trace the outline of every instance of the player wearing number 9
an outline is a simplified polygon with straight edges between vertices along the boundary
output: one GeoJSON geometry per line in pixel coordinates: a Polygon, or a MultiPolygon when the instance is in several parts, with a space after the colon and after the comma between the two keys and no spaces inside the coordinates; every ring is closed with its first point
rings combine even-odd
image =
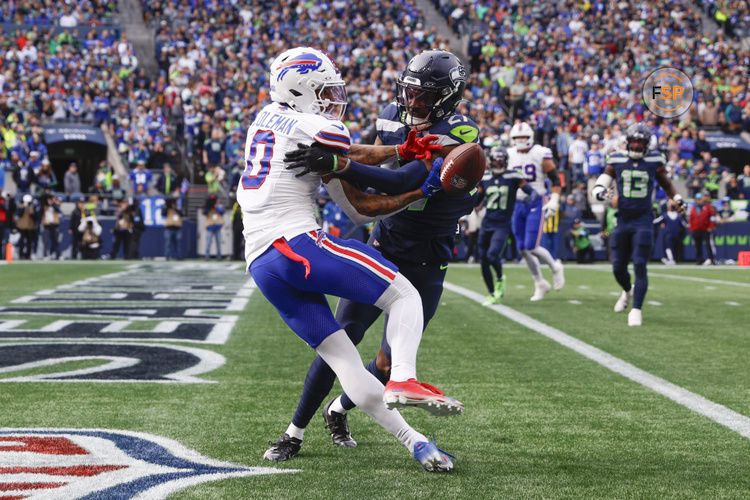
{"type": "Polygon", "coordinates": [[[652,201],[654,181],[658,182],[668,195],[684,211],[684,203],[667,177],[665,166],[666,161],[662,152],[648,149],[652,133],[644,124],[636,123],[628,128],[626,134],[626,150],[612,153],[607,158],[605,172],[601,174],[592,190],[592,194],[599,200],[603,201],[613,180],[616,182],[618,201],[617,225],[610,239],[613,270],[615,278],[623,290],[614,307],[615,312],[623,312],[632,300],[633,306],[628,316],[628,326],[639,326],[643,323],[641,310],[648,286],[646,265],[651,252],[653,229],[652,201]],[[635,274],[635,285],[631,286],[631,278],[627,268],[632,257],[635,274]]]}
{"type": "Polygon", "coordinates": [[[555,261],[550,252],[540,245],[542,231],[545,219],[554,215],[558,208],[561,189],[560,181],[550,149],[534,143],[534,132],[526,122],[518,122],[512,128],[510,134],[512,146],[508,151],[509,157],[509,169],[523,174],[530,185],[541,197],[546,194],[545,177],[549,179],[552,185],[550,197],[538,200],[532,203],[525,203],[526,194],[519,190],[517,194],[518,199],[513,215],[512,226],[518,249],[525,261],[531,273],[536,288],[530,301],[540,301],[552,287],[543,277],[540,268],[540,260],[552,270],[554,290],[559,290],[565,285],[563,265],[555,261]]]}

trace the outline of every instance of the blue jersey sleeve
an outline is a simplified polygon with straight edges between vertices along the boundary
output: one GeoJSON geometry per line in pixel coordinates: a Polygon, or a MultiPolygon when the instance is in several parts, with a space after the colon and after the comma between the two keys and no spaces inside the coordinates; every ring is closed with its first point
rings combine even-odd
{"type": "Polygon", "coordinates": [[[415,160],[406,164],[397,170],[391,170],[383,168],[365,165],[352,161],[349,168],[342,176],[345,179],[359,183],[362,187],[371,187],[390,195],[404,193],[417,188],[422,184],[428,175],[428,171],[423,162],[419,160],[415,160]]]}

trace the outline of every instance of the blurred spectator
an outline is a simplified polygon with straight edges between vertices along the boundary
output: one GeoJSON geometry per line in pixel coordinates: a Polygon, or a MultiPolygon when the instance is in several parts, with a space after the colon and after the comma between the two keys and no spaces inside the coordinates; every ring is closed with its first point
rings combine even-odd
{"type": "Polygon", "coordinates": [[[715,264],[715,256],[713,238],[713,232],[715,225],[715,219],[716,213],[709,201],[708,196],[698,192],[695,196],[696,200],[696,204],[692,207],[689,217],[689,227],[695,244],[696,252],[696,263],[706,265],[715,264]],[[704,242],[707,249],[708,257],[704,262],[703,258],[703,248],[704,242]]]}
{"type": "Polygon", "coordinates": [[[695,142],[695,149],[694,156],[698,159],[702,153],[706,152],[710,152],[710,144],[706,139],[706,135],[705,130],[698,130],[698,138],[695,142]]]}
{"type": "Polygon", "coordinates": [[[225,176],[225,171],[220,165],[216,164],[209,169],[206,173],[204,177],[210,194],[215,194],[219,193],[222,189],[222,182],[225,176]]]}
{"type": "Polygon", "coordinates": [[[679,152],[679,157],[682,159],[691,159],[695,156],[696,147],[695,143],[688,129],[683,129],[682,136],[678,142],[679,152]]]}
{"type": "Polygon", "coordinates": [[[585,140],[579,135],[575,135],[573,142],[569,145],[568,161],[570,174],[571,184],[575,183],[582,179],[582,170],[585,159],[585,155],[589,148],[585,140]]]}
{"type": "Polygon", "coordinates": [[[118,208],[115,214],[116,221],[113,230],[113,240],[112,249],[109,256],[110,259],[115,259],[121,247],[123,251],[123,259],[128,259],[130,252],[130,246],[133,230],[133,223],[129,204],[127,200],[121,200],[119,204],[118,208]]]}
{"type": "Polygon", "coordinates": [[[16,151],[12,151],[10,161],[13,169],[12,177],[16,186],[16,190],[17,194],[23,194],[30,193],[36,181],[36,176],[32,168],[27,163],[22,161],[19,155],[16,151]]]}
{"type": "Polygon", "coordinates": [[[726,196],[732,199],[740,199],[740,187],[736,175],[730,174],[727,181],[726,188],[726,196]]]}
{"type": "Polygon", "coordinates": [[[58,183],[57,178],[51,167],[49,160],[45,158],[42,162],[40,170],[36,175],[36,181],[40,190],[44,191],[48,190],[55,191],[58,183]]]}
{"type": "Polygon", "coordinates": [[[581,219],[574,219],[572,228],[570,231],[573,240],[577,258],[577,263],[591,263],[594,259],[594,250],[589,237],[589,232],[582,224],[581,219]]]}
{"type": "Polygon", "coordinates": [[[717,216],[718,216],[717,225],[720,225],[729,222],[733,222],[735,219],[735,213],[731,207],[731,200],[728,196],[721,199],[717,216]]]}
{"type": "Polygon", "coordinates": [[[710,169],[705,181],[704,188],[708,193],[710,198],[713,199],[719,198],[718,197],[719,186],[721,181],[721,176],[718,171],[719,167],[719,162],[717,158],[712,158],[710,165],[710,169]]]}
{"type": "Polygon", "coordinates": [[[178,178],[173,174],[171,167],[169,163],[165,163],[163,168],[163,172],[157,182],[156,187],[157,191],[163,194],[168,196],[172,194],[175,190],[179,188],[178,178]]]}
{"type": "Polygon", "coordinates": [[[600,147],[598,134],[591,137],[591,149],[585,153],[584,170],[584,174],[589,177],[598,177],[603,172],[605,159],[600,147]]]}
{"type": "Polygon", "coordinates": [[[688,179],[688,189],[690,190],[691,196],[695,198],[704,188],[705,184],[707,180],[707,173],[704,167],[702,162],[698,161],[696,164],[692,171],[692,172],[688,179]]]}
{"type": "Polygon", "coordinates": [[[88,215],[82,219],[78,227],[78,232],[81,233],[82,254],[84,259],[90,260],[94,259],[98,259],[101,246],[101,238],[102,228],[95,215],[88,215]]]}
{"type": "Polygon", "coordinates": [[[140,244],[142,235],[146,230],[145,222],[140,204],[140,200],[137,198],[133,198],[128,208],[130,213],[133,226],[132,236],[129,255],[128,258],[133,259],[140,259],[140,244]]]}
{"type": "Polygon", "coordinates": [[[111,177],[112,187],[109,192],[113,201],[119,201],[125,198],[126,192],[124,188],[120,186],[119,178],[116,174],[111,177]]]}
{"type": "Polygon", "coordinates": [[[738,181],[740,193],[740,198],[743,199],[750,200],[750,164],[743,166],[743,174],[738,177],[738,181]]]}
{"type": "Polygon", "coordinates": [[[55,195],[47,195],[42,197],[42,224],[44,235],[44,259],[59,259],[59,228],[61,217],[60,201],[55,195]]]}
{"type": "Polygon", "coordinates": [[[81,193],[81,184],[80,177],[78,173],[78,169],[76,163],[71,163],[69,167],[64,176],[64,190],[65,194],[69,196],[75,193],[81,193]]]}
{"type": "Polygon", "coordinates": [[[170,260],[175,259],[182,260],[181,247],[181,242],[183,215],[182,210],[178,207],[177,198],[172,197],[168,197],[162,209],[162,215],[165,221],[164,243],[165,245],[165,259],[170,260]]]}
{"type": "Polygon", "coordinates": [[[135,170],[130,173],[130,179],[134,193],[138,195],[144,195],[148,193],[149,185],[151,183],[153,176],[151,172],[146,169],[146,160],[138,160],[136,171],[135,170]]]}
{"type": "Polygon", "coordinates": [[[8,240],[10,232],[13,227],[13,218],[16,210],[14,198],[7,192],[3,190],[0,190],[0,260],[5,259],[5,250],[8,240]]]}
{"type": "Polygon", "coordinates": [[[676,205],[672,200],[667,201],[667,210],[664,215],[654,220],[654,224],[659,224],[663,230],[664,238],[664,248],[665,256],[661,259],[664,264],[668,265],[672,265],[682,261],[682,242],[688,225],[683,215],[678,212],[676,205]]]}
{"type": "Polygon", "coordinates": [[[227,139],[224,150],[225,154],[224,158],[227,164],[233,164],[238,156],[241,157],[244,155],[243,145],[244,147],[244,140],[242,136],[242,131],[238,126],[232,130],[231,136],[227,139]]]}
{"type": "Polygon", "coordinates": [[[203,214],[205,215],[206,233],[206,238],[205,259],[209,261],[212,240],[216,240],[217,256],[218,261],[222,259],[221,246],[221,229],[223,225],[223,217],[224,209],[221,204],[216,195],[212,194],[207,199],[203,209],[203,214]]]}
{"type": "Polygon", "coordinates": [[[38,233],[39,215],[39,209],[31,194],[27,193],[23,195],[21,203],[18,205],[15,220],[16,227],[20,233],[19,250],[19,257],[22,259],[30,259],[35,246],[38,233]]]}
{"type": "Polygon", "coordinates": [[[74,260],[78,259],[79,253],[81,250],[83,231],[79,229],[83,219],[86,217],[85,206],[85,201],[82,195],[80,195],[76,200],[76,207],[71,214],[70,222],[68,231],[71,236],[72,241],[71,244],[71,259],[74,260]]]}
{"type": "Polygon", "coordinates": [[[549,251],[554,259],[558,258],[559,241],[560,209],[558,208],[553,216],[546,219],[543,224],[543,230],[540,244],[549,251]]]}
{"type": "Polygon", "coordinates": [[[203,165],[206,172],[216,166],[222,166],[226,163],[226,158],[222,143],[222,131],[218,128],[214,128],[211,132],[211,137],[203,143],[203,165]]]}

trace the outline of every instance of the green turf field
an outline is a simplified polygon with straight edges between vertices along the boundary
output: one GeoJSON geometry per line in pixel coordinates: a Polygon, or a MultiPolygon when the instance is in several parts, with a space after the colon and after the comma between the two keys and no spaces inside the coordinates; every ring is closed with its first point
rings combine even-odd
{"type": "MultiPolygon", "coordinates": [[[[457,293],[446,291],[436,315],[423,337],[419,358],[419,376],[465,402],[465,415],[448,419],[435,418],[415,410],[404,410],[405,419],[426,435],[436,434],[438,445],[458,457],[454,474],[426,474],[403,447],[359,410],[350,413],[350,425],[358,448],[334,448],[318,415],[308,429],[299,457],[280,466],[261,460],[268,443],[285,430],[293,413],[313,351],[289,331],[257,289],[240,311],[221,311],[219,316],[239,316],[226,343],[139,340],[132,343],[180,346],[220,354],[227,362],[195,377],[216,383],[90,382],[7,382],[0,385],[1,428],[105,429],[148,433],[172,439],[206,457],[243,466],[300,470],[291,474],[247,476],[208,482],[181,490],[168,498],[401,498],[638,497],[747,498],[750,491],[750,439],[611,370],[457,293]]],[[[507,292],[503,304],[686,390],[744,416],[750,416],[750,271],[736,268],[653,267],[641,328],[627,328],[626,314],[612,313],[617,287],[606,266],[568,267],[566,288],[531,304],[532,283],[526,267],[506,266],[507,292]]],[[[124,271],[124,279],[141,280],[144,288],[173,286],[157,277],[171,264],[145,265],[140,270],[123,263],[21,263],[0,266],[0,307],[55,305],[56,295],[34,294],[85,279],[124,271]],[[20,297],[42,298],[43,302],[12,303],[20,297]]],[[[105,361],[87,359],[14,371],[0,370],[0,380],[96,367],[105,361]]],[[[36,330],[57,321],[86,321],[86,317],[57,313],[32,316],[0,310],[0,321],[26,320],[22,328],[36,330]]],[[[447,282],[485,294],[478,267],[450,266],[447,282]]],[[[232,286],[244,284],[240,266],[194,264],[193,277],[205,273],[205,283],[210,286],[219,268],[221,281],[236,273],[232,286]]],[[[383,321],[369,332],[359,349],[366,362],[376,353],[383,321]]],[[[70,342],[63,339],[8,340],[0,342],[0,364],[13,365],[2,347],[20,343],[70,342]]],[[[157,319],[142,318],[120,325],[122,332],[159,328],[157,319]]],[[[64,304],[108,304],[92,297],[64,304]]],[[[131,343],[88,337],[81,342],[131,343]]],[[[0,440],[0,473],[7,463],[0,440]]]]}

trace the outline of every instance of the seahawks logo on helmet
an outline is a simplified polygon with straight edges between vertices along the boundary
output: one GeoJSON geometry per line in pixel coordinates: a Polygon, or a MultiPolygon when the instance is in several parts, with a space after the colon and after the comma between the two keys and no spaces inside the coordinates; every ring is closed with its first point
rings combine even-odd
{"type": "Polygon", "coordinates": [[[422,129],[428,128],[450,114],[454,112],[463,96],[466,85],[466,71],[457,57],[449,52],[441,50],[427,50],[413,57],[409,62],[406,69],[398,79],[397,103],[401,120],[405,125],[422,129]]]}

